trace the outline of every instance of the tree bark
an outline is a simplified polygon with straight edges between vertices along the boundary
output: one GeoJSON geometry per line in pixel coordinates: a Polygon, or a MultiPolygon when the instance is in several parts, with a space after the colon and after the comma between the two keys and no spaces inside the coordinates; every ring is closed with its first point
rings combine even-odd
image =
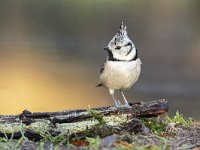
{"type": "Polygon", "coordinates": [[[163,99],[149,102],[144,104],[140,103],[130,104],[131,106],[130,108],[122,107],[117,108],[112,106],[104,107],[94,108],[90,110],[85,109],[79,110],[75,110],[55,112],[31,112],[25,109],[20,115],[11,115],[7,116],[3,115],[0,116],[0,137],[12,137],[18,140],[22,135],[32,140],[39,140],[47,135],[53,136],[57,136],[64,133],[70,138],[81,136],[92,136],[99,135],[100,137],[104,137],[110,135],[114,133],[127,132],[140,132],[142,129],[142,125],[139,118],[144,117],[154,117],[162,114],[167,112],[169,108],[167,101],[163,99]]]}

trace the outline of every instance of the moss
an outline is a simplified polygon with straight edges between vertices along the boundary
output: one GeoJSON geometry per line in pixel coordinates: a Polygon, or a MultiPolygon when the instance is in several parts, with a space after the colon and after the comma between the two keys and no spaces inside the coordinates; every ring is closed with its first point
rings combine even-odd
{"type": "Polygon", "coordinates": [[[42,136],[42,140],[38,142],[37,146],[41,149],[45,147],[46,143],[53,143],[55,149],[59,149],[61,144],[65,148],[77,148],[74,143],[82,144],[85,149],[97,149],[102,146],[102,141],[107,142],[111,142],[111,149],[120,149],[153,150],[161,150],[159,149],[167,150],[169,149],[180,141],[179,139],[183,137],[187,139],[189,135],[194,139],[186,145],[182,144],[176,147],[189,147],[195,143],[195,141],[199,140],[199,136],[200,130],[199,126],[192,126],[194,121],[190,118],[185,118],[178,111],[174,117],[167,116],[162,118],[158,117],[152,118],[141,118],[143,125],[150,129],[151,133],[146,130],[139,134],[135,134],[131,132],[127,131],[120,131],[120,125],[127,121],[127,115],[117,115],[105,116],[99,115],[96,112],[92,114],[95,116],[92,119],[76,123],[67,123],[57,124],[54,126],[50,125],[50,121],[42,120],[38,122],[33,123],[27,126],[23,124],[19,121],[19,123],[5,124],[0,124],[0,132],[5,133],[11,133],[11,137],[0,138],[0,149],[6,149],[19,148],[23,145],[24,141],[29,141],[23,134],[28,129],[34,131],[42,136]],[[15,140],[12,137],[12,133],[21,131],[22,135],[21,139],[15,140]],[[171,134],[167,128],[172,122],[178,126],[171,127],[178,131],[172,134],[171,134]],[[110,135],[117,138],[115,140],[110,140],[106,137],[110,135]],[[75,140],[69,136],[72,132],[75,136],[75,140]],[[53,127],[56,132],[56,134],[50,132],[53,127]],[[75,142],[71,142],[72,139],[75,142]]]}
{"type": "Polygon", "coordinates": [[[193,119],[191,118],[186,118],[177,111],[175,116],[173,117],[165,116],[165,117],[161,119],[160,117],[150,118],[141,118],[142,121],[145,127],[146,126],[148,128],[154,133],[158,135],[159,135],[165,132],[167,126],[168,126],[173,123],[175,125],[180,125],[184,127],[189,127],[193,125],[193,119]]]}
{"type": "Polygon", "coordinates": [[[104,116],[103,114],[97,112],[97,111],[90,109],[90,106],[87,110],[88,114],[93,118],[97,120],[99,123],[100,124],[104,124],[105,123],[104,116]]]}
{"type": "Polygon", "coordinates": [[[89,126],[93,126],[99,123],[98,122],[97,120],[89,120],[87,121],[83,121],[78,123],[74,122],[76,123],[70,123],[56,124],[56,131],[63,133],[64,132],[69,132],[69,131],[73,133],[75,133],[86,130],[88,127],[89,126]]]}
{"type": "Polygon", "coordinates": [[[38,133],[43,136],[44,134],[48,133],[49,129],[50,122],[46,120],[41,121],[32,123],[28,126],[25,127],[25,129],[29,129],[35,131],[37,133],[38,133]]]}
{"type": "Polygon", "coordinates": [[[113,115],[106,117],[104,117],[104,119],[107,125],[113,125],[111,126],[118,125],[127,121],[127,115],[123,114],[124,115],[117,115],[119,116],[113,115]]]}
{"type": "Polygon", "coordinates": [[[99,149],[100,143],[100,139],[98,135],[96,138],[91,138],[87,137],[86,140],[87,142],[88,140],[89,144],[88,146],[91,148],[89,149],[99,149]]]}
{"type": "MultiPolygon", "coordinates": [[[[69,132],[69,131],[73,133],[82,132],[80,131],[85,131],[85,130],[94,126],[99,125],[99,121],[95,119],[90,119],[92,120],[83,121],[78,123],[74,122],[76,123],[70,123],[56,124],[56,131],[63,133],[64,132],[69,132]]],[[[127,121],[127,115],[122,115],[116,116],[113,115],[109,116],[104,116],[103,118],[104,122],[103,124],[110,126],[119,125],[119,124],[127,121]]]]}
{"type": "Polygon", "coordinates": [[[162,121],[164,120],[162,120],[158,117],[154,118],[142,118],[141,121],[143,122],[144,126],[150,129],[152,133],[153,132],[155,134],[159,135],[163,133],[164,132],[167,125],[162,121]]]}
{"type": "Polygon", "coordinates": [[[1,133],[5,133],[9,134],[10,133],[11,134],[17,132],[21,131],[20,130],[20,123],[8,123],[10,124],[4,123],[6,124],[0,124],[0,131],[1,133]]]}
{"type": "Polygon", "coordinates": [[[190,118],[186,118],[181,114],[177,111],[174,117],[172,117],[166,116],[164,122],[167,124],[171,123],[175,123],[177,125],[181,125],[185,127],[189,127],[193,125],[194,120],[193,119],[189,117],[190,118]]]}

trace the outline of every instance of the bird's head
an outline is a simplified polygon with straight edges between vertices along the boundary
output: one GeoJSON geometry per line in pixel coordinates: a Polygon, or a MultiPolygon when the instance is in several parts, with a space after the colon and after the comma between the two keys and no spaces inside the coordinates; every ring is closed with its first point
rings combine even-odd
{"type": "Polygon", "coordinates": [[[108,51],[109,55],[111,55],[115,58],[121,60],[128,60],[132,58],[136,53],[137,52],[132,52],[133,50],[136,51],[135,48],[134,44],[133,43],[128,36],[128,34],[126,30],[126,26],[122,22],[120,26],[120,28],[119,30],[109,43],[107,47],[103,48],[108,51]]]}

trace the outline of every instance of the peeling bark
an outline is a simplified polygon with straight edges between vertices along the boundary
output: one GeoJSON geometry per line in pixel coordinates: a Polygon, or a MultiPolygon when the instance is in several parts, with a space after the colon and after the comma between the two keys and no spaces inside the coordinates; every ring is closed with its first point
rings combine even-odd
{"type": "Polygon", "coordinates": [[[103,123],[100,122],[93,116],[85,109],[55,112],[35,112],[33,113],[27,110],[25,110],[19,115],[0,116],[0,136],[5,138],[5,134],[9,137],[13,136],[13,138],[18,139],[23,135],[28,138],[35,141],[39,140],[47,134],[51,136],[57,136],[64,133],[70,138],[81,136],[92,136],[99,135],[100,137],[104,137],[115,133],[119,134],[121,132],[138,132],[142,131],[142,124],[138,118],[145,117],[154,117],[162,114],[168,111],[168,102],[165,100],[158,100],[142,104],[140,103],[134,104],[130,104],[131,108],[122,107],[118,108],[112,106],[106,107],[93,108],[96,114],[101,114],[104,121],[103,123]]]}

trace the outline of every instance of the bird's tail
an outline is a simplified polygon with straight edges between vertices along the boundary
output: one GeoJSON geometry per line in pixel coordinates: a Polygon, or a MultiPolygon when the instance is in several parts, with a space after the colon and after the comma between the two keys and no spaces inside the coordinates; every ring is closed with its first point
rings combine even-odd
{"type": "Polygon", "coordinates": [[[96,87],[100,87],[103,86],[102,83],[100,83],[96,85],[96,87]]]}

